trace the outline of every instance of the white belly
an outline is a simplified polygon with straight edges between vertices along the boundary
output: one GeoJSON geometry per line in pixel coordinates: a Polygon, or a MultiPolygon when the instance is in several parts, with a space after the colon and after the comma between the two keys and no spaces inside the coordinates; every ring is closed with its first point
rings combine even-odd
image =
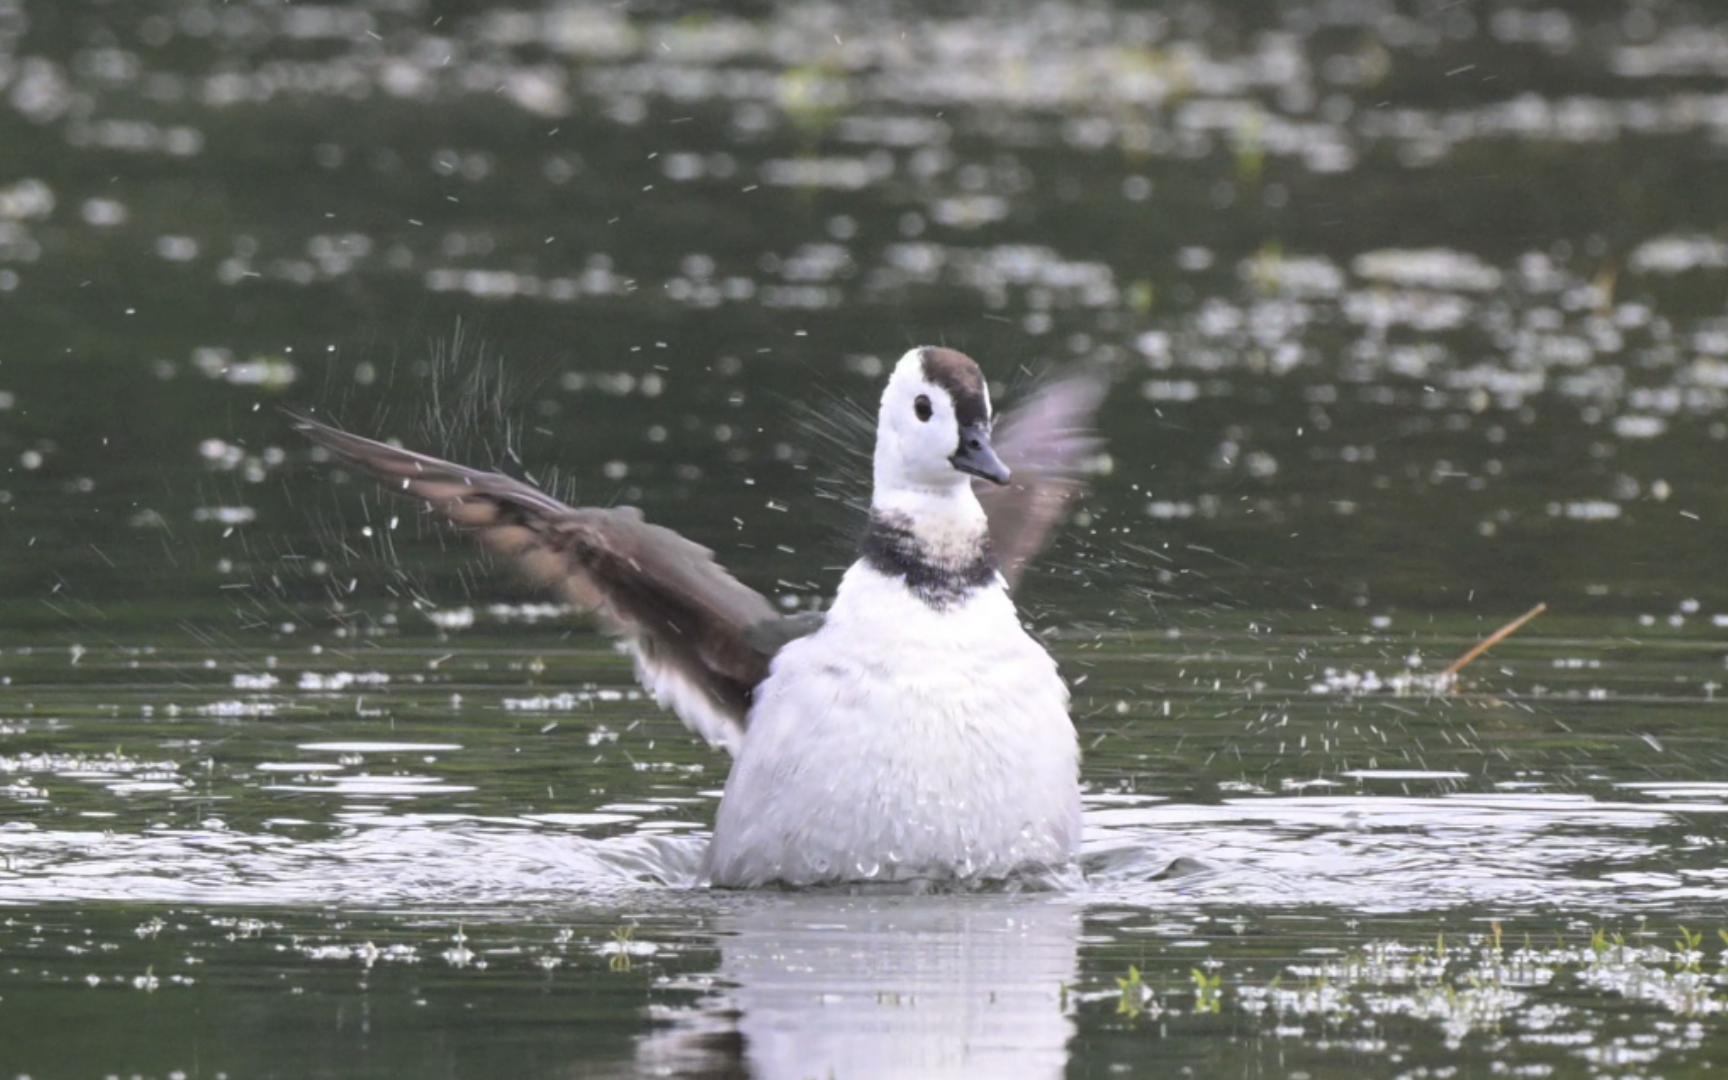
{"type": "Polygon", "coordinates": [[[903,880],[987,880],[1070,863],[1079,841],[1078,751],[1065,688],[1048,653],[1020,628],[1011,600],[1000,588],[983,589],[946,611],[934,611],[893,580],[860,565],[849,571],[823,629],[784,648],[758,693],[744,742],[727,784],[709,857],[710,878],[719,886],[903,880]]]}

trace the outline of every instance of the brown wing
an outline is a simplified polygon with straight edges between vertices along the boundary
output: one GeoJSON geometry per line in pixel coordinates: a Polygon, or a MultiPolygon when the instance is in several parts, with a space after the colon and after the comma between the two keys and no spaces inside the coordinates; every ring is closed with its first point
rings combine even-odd
{"type": "Polygon", "coordinates": [[[1036,390],[1027,400],[1004,414],[996,425],[992,444],[1013,475],[1007,486],[974,484],[988,519],[992,545],[1010,588],[1014,588],[1030,561],[1047,545],[1050,535],[1068,511],[1070,503],[1085,490],[1084,465],[1101,450],[1102,442],[1095,429],[1095,415],[1108,391],[1109,379],[1101,369],[1083,368],[1053,380],[1036,390]]]}
{"type": "Polygon", "coordinates": [[[781,618],[763,596],[736,580],[714,561],[711,551],[665,528],[646,523],[637,509],[572,508],[521,480],[476,470],[344,432],[303,415],[291,414],[296,429],[346,462],[427,503],[491,551],[509,558],[531,582],[552,589],[574,607],[594,612],[608,630],[624,639],[634,657],[639,680],[691,728],[711,743],[735,751],[743,734],[751,692],[766,677],[776,635],[768,629],[781,618]]]}

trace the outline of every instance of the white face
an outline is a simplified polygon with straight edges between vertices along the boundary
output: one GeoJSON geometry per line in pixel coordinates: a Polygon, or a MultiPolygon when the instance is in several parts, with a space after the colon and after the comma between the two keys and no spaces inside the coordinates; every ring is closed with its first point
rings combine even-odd
{"type": "MultiPolygon", "coordinates": [[[[900,359],[884,390],[879,415],[875,458],[877,487],[944,489],[969,485],[972,477],[955,466],[954,459],[961,444],[962,433],[953,398],[948,389],[931,382],[926,374],[922,348],[914,348],[900,359]]],[[[986,389],[984,403],[988,419],[989,401],[986,389]]]]}

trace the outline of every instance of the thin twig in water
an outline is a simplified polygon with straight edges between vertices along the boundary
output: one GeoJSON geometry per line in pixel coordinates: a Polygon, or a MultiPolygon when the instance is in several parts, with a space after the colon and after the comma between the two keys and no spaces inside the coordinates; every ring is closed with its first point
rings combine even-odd
{"type": "Polygon", "coordinates": [[[1467,666],[1547,610],[1547,603],[1540,603],[1521,616],[1503,626],[1462,655],[1445,670],[1444,675],[1455,677],[1467,666]]]}

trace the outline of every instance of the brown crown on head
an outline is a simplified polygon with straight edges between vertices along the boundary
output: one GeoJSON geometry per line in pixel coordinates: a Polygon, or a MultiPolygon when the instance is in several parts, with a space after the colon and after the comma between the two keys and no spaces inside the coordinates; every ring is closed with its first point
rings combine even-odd
{"type": "Polygon", "coordinates": [[[963,426],[988,423],[990,418],[984,379],[980,368],[972,358],[956,350],[943,347],[924,347],[921,351],[922,370],[927,381],[947,391],[953,401],[958,422],[963,426]]]}

